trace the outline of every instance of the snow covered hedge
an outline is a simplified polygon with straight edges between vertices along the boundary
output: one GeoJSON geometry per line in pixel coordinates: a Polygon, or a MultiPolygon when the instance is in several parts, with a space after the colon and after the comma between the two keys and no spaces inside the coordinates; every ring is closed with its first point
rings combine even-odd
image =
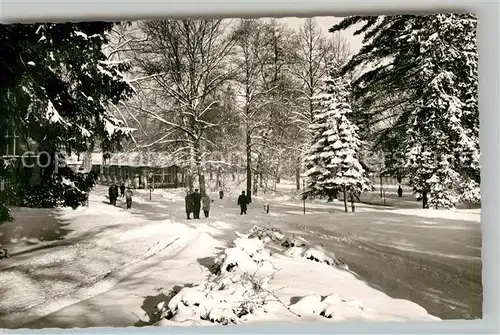
{"type": "MultiPolygon", "coordinates": [[[[284,254],[293,257],[303,257],[334,266],[347,267],[345,263],[323,250],[298,244],[294,239],[288,238],[277,229],[254,226],[248,234],[238,234],[238,238],[233,241],[232,245],[215,257],[209,276],[195,285],[184,287],[172,297],[170,301],[161,303],[157,306],[161,317],[174,321],[184,322],[188,320],[196,324],[203,320],[224,325],[238,323],[242,317],[251,314],[255,315],[260,312],[267,313],[267,308],[279,303],[293,313],[269,288],[269,283],[280,269],[270,261],[271,253],[266,248],[273,244],[280,247],[284,254]]],[[[324,317],[329,317],[333,312],[325,309],[324,317]]]]}
{"type": "Polygon", "coordinates": [[[71,207],[75,209],[80,206],[85,205],[88,199],[89,191],[96,185],[97,176],[95,172],[91,172],[87,174],[76,172],[69,168],[60,168],[58,172],[54,172],[49,176],[45,177],[44,182],[33,185],[19,185],[17,192],[17,197],[20,205],[25,207],[42,208],[71,207]]]}

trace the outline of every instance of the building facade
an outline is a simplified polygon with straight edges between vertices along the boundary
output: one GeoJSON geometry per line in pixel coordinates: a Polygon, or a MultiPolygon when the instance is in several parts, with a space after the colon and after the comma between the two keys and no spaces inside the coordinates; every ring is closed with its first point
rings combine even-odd
{"type": "Polygon", "coordinates": [[[154,153],[130,152],[128,153],[119,153],[111,154],[109,158],[105,159],[102,153],[92,153],[90,158],[72,156],[68,161],[68,165],[72,166],[79,170],[88,171],[90,166],[90,170],[95,171],[98,176],[98,184],[104,185],[119,184],[124,184],[136,189],[153,188],[173,188],[184,187],[186,183],[184,169],[174,164],[170,164],[166,154],[156,152],[154,153]],[[91,159],[91,164],[85,164],[85,159],[91,159]]]}

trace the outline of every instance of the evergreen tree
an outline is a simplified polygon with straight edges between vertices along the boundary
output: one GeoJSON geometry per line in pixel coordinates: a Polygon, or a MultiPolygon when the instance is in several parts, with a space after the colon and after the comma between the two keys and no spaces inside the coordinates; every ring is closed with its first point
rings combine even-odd
{"type": "Polygon", "coordinates": [[[396,173],[405,172],[418,198],[423,200],[423,207],[450,208],[458,201],[479,201],[479,121],[477,100],[478,92],[476,29],[476,17],[472,14],[438,14],[425,16],[405,15],[374,17],[349,17],[334,27],[330,31],[342,30],[359,23],[365,23],[356,33],[365,33],[363,47],[343,70],[350,71],[361,65],[370,65],[372,69],[362,74],[354,83],[355,96],[363,107],[365,119],[374,120],[383,110],[379,105],[386,96],[396,97],[397,102],[386,108],[398,106],[399,110],[395,126],[380,133],[379,143],[390,143],[392,150],[403,153],[404,161],[396,173]],[[390,139],[399,139],[396,148],[390,139]]]}
{"type": "MultiPolygon", "coordinates": [[[[28,175],[22,175],[26,171],[19,159],[14,163],[18,166],[7,166],[7,161],[0,158],[0,174],[14,171],[14,176],[21,192],[19,195],[22,200],[28,196],[27,191],[32,192],[54,191],[58,204],[75,205],[73,193],[64,191],[68,187],[60,187],[61,183],[72,186],[74,181],[87,189],[93,185],[92,180],[82,181],[82,178],[96,178],[91,176],[83,177],[57,165],[63,163],[58,159],[58,155],[90,151],[98,142],[105,151],[118,149],[121,139],[130,134],[130,129],[123,128],[121,123],[107,111],[108,103],[115,103],[126,98],[134,91],[121,74],[130,68],[127,63],[110,63],[102,52],[102,47],[107,41],[106,32],[110,30],[114,24],[105,22],[86,22],[88,23],[40,24],[18,24],[0,25],[0,74],[2,78],[0,93],[0,106],[2,117],[0,121],[0,129],[3,134],[14,131],[20,136],[22,152],[31,151],[36,155],[42,152],[47,153],[39,157],[39,164],[35,164],[28,175]]],[[[0,145],[4,145],[6,140],[5,136],[1,136],[0,145]]],[[[6,210],[1,216],[2,220],[7,219],[6,210]]],[[[30,164],[37,159],[24,160],[30,164]]],[[[76,202],[80,204],[85,201],[85,197],[76,202]]],[[[42,203],[32,206],[46,206],[42,203]]],[[[87,190],[79,190],[85,194],[87,190]]]]}
{"type": "Polygon", "coordinates": [[[352,113],[350,101],[349,85],[344,78],[329,78],[326,82],[325,92],[317,97],[320,108],[316,110],[311,128],[313,136],[312,144],[305,157],[304,162],[306,171],[305,175],[309,178],[308,187],[304,196],[328,196],[330,201],[338,191],[344,192],[345,209],[347,213],[347,199],[349,194],[352,200],[369,187],[370,183],[358,159],[358,154],[361,143],[356,132],[358,128],[349,118],[352,113]]]}

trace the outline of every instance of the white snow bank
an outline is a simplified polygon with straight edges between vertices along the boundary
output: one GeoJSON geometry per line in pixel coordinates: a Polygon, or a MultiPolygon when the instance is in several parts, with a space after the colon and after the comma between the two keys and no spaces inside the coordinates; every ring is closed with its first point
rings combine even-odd
{"type": "Polygon", "coordinates": [[[284,255],[270,253],[266,248],[264,240],[256,237],[256,232],[265,232],[265,228],[253,227],[249,234],[240,234],[233,244],[216,257],[212,268],[213,274],[191,287],[184,287],[166,303],[159,303],[158,308],[164,317],[156,326],[185,325],[252,323],[272,322],[341,321],[421,321],[440,320],[428,314],[422,307],[408,301],[393,299],[381,292],[373,289],[350,272],[328,264],[335,264],[335,257],[318,247],[292,246],[284,255]],[[317,258],[318,262],[307,261],[307,256],[317,258]]]}
{"type": "MultiPolygon", "coordinates": [[[[277,255],[271,258],[272,262],[281,269],[274,275],[269,287],[281,301],[291,301],[290,310],[300,315],[302,319],[319,322],[327,320],[337,322],[341,321],[368,322],[416,321],[431,321],[440,319],[428,314],[426,310],[414,303],[406,300],[394,299],[379,291],[374,289],[350,272],[321,263],[311,262],[301,258],[290,258],[285,256],[277,255]]],[[[276,318],[270,315],[271,319],[276,318]]]]}
{"type": "Polygon", "coordinates": [[[480,222],[481,218],[480,209],[474,210],[463,210],[459,209],[449,210],[423,209],[395,209],[388,211],[391,213],[396,214],[413,216],[429,218],[433,218],[455,220],[460,220],[480,222]]]}

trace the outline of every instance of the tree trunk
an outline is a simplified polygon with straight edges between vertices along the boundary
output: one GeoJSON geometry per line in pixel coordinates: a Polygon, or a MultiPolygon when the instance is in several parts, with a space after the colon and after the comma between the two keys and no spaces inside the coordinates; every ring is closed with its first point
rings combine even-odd
{"type": "Polygon", "coordinates": [[[203,172],[199,174],[199,176],[200,192],[201,196],[204,196],[206,193],[206,188],[205,177],[203,173],[203,172]]]}
{"type": "Polygon", "coordinates": [[[195,156],[195,161],[198,180],[199,186],[199,191],[202,196],[204,196],[206,191],[206,187],[204,171],[202,164],[201,157],[200,143],[199,142],[195,142],[194,152],[195,156]]]}
{"type": "Polygon", "coordinates": [[[209,169],[209,175],[210,181],[213,181],[213,170],[211,166],[209,169]]]}
{"type": "Polygon", "coordinates": [[[252,164],[251,155],[251,137],[247,130],[246,141],[246,154],[247,158],[246,171],[246,182],[247,194],[248,202],[251,203],[252,197],[251,193],[252,191],[252,179],[251,162],[252,164]]]}
{"type": "Polygon", "coordinates": [[[383,196],[383,192],[382,190],[383,186],[383,182],[382,175],[380,175],[380,197],[382,200],[383,196]]]}
{"type": "Polygon", "coordinates": [[[354,197],[352,189],[350,193],[351,206],[352,212],[355,212],[355,208],[354,197]]]}
{"type": "Polygon", "coordinates": [[[258,192],[258,182],[257,180],[258,176],[256,176],[258,175],[254,176],[253,185],[253,195],[256,196],[257,196],[258,192]]]}
{"type": "Polygon", "coordinates": [[[234,157],[232,158],[231,167],[231,171],[232,181],[235,182],[236,180],[236,165],[234,161],[234,157]]]}
{"type": "Polygon", "coordinates": [[[297,161],[297,165],[295,173],[296,183],[296,190],[299,191],[301,187],[301,175],[300,171],[301,169],[300,158],[298,158],[297,161]]]}
{"type": "Polygon", "coordinates": [[[345,211],[347,214],[348,210],[347,197],[347,190],[345,186],[344,185],[343,191],[344,199],[344,203],[345,211]]]}
{"type": "Polygon", "coordinates": [[[427,209],[428,207],[427,195],[427,191],[425,189],[422,193],[422,207],[423,209],[427,209]]]}
{"type": "Polygon", "coordinates": [[[217,169],[216,176],[216,189],[219,189],[221,186],[221,168],[220,165],[217,169]]]}

